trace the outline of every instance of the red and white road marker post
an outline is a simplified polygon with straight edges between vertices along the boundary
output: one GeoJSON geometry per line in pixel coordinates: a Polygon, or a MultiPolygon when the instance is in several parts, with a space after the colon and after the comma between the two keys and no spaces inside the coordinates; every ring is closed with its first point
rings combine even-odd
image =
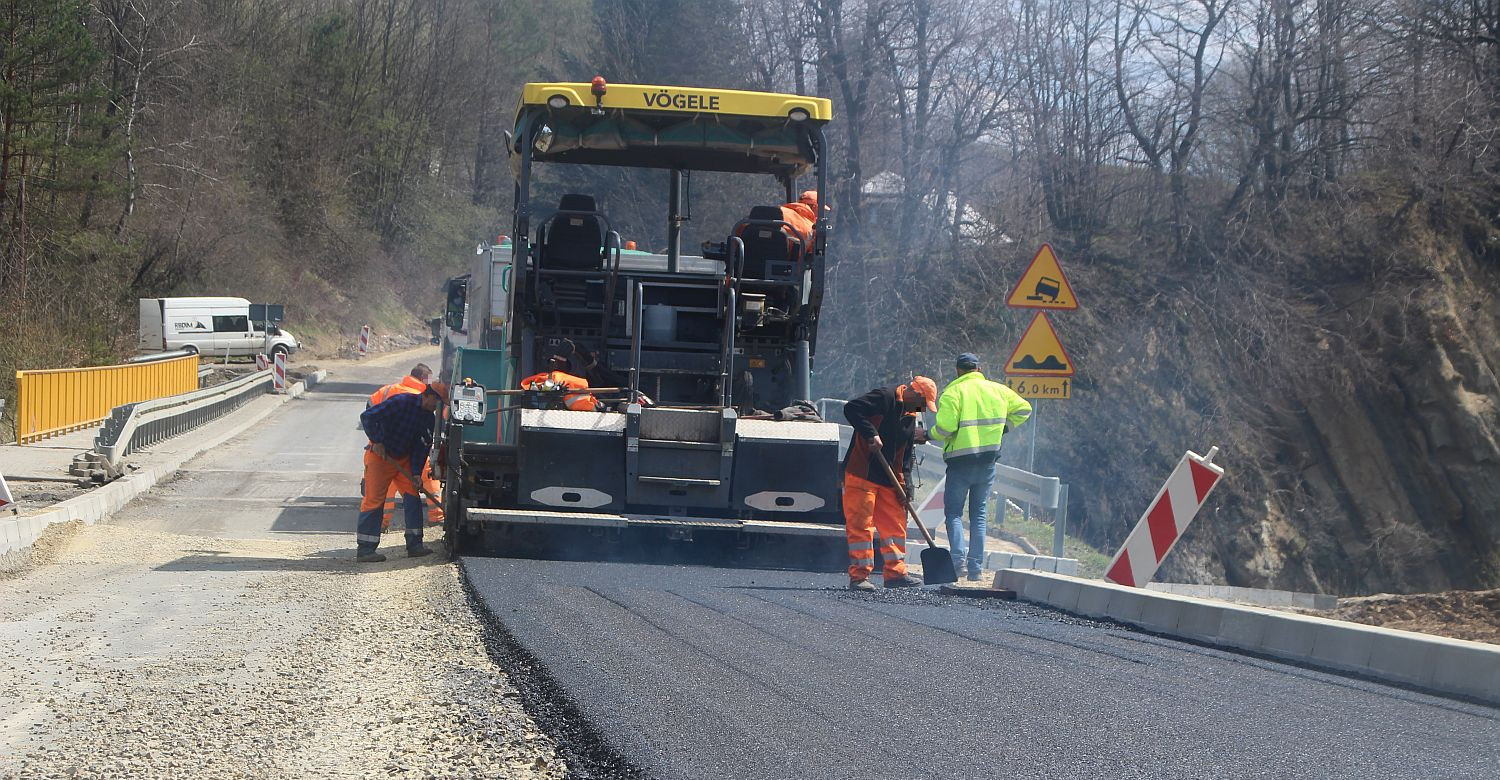
{"type": "Polygon", "coordinates": [[[16,507],[12,495],[4,479],[3,475],[0,475],[0,512],[4,512],[15,513],[16,507]]]}
{"type": "Polygon", "coordinates": [[[1204,457],[1188,451],[1179,462],[1108,566],[1104,579],[1121,585],[1143,587],[1151,580],[1162,562],[1201,508],[1208,495],[1224,475],[1224,470],[1211,462],[1219,450],[1215,445],[1204,457]]]}
{"type": "Polygon", "coordinates": [[[274,353],[273,377],[273,392],[278,394],[285,393],[287,388],[286,359],[286,353],[279,351],[274,353]]]}
{"type": "Polygon", "coordinates": [[[368,351],[370,336],[370,326],[363,324],[359,336],[357,352],[359,358],[363,358],[367,355],[368,351]]]}
{"type": "Polygon", "coordinates": [[[263,354],[255,354],[255,364],[257,372],[265,370],[269,367],[267,356],[263,354]]]}

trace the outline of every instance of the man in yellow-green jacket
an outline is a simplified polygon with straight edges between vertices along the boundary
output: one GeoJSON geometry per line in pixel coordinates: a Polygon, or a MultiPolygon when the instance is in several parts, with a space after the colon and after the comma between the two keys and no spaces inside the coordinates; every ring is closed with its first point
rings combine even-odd
{"type": "Polygon", "coordinates": [[[1007,386],[986,379],[980,371],[978,357],[972,353],[963,353],[955,360],[958,376],[944,388],[939,400],[936,420],[929,437],[943,446],[946,469],[944,496],[945,525],[955,563],[966,567],[968,580],[978,580],[984,559],[988,498],[993,485],[996,462],[1000,453],[1003,434],[1027,420],[1032,412],[1032,406],[1007,386]],[[963,510],[966,499],[969,505],[970,533],[966,546],[963,533],[963,510]]]}

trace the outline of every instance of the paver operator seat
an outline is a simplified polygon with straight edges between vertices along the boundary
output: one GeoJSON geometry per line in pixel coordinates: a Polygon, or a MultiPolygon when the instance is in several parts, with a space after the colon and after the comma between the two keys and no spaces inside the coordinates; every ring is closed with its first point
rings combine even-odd
{"type": "Polygon", "coordinates": [[[744,243],[744,258],[740,268],[730,271],[738,273],[742,291],[765,294],[767,305],[789,316],[795,314],[801,303],[800,285],[802,280],[802,268],[808,257],[810,246],[808,239],[784,219],[780,206],[757,206],[752,208],[747,218],[738,223],[732,233],[744,243]]]}
{"type": "Polygon", "coordinates": [[[580,194],[566,194],[561,197],[558,209],[540,228],[540,268],[548,270],[577,270],[596,271],[602,269],[605,263],[606,238],[610,229],[608,218],[598,210],[594,196],[580,194]]]}

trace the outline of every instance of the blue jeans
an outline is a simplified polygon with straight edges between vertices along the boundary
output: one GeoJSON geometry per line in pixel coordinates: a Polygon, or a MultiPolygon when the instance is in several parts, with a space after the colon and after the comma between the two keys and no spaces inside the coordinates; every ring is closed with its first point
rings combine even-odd
{"type": "MultiPolygon", "coordinates": [[[[408,549],[422,544],[425,519],[424,501],[421,496],[412,496],[402,492],[403,513],[405,522],[405,539],[408,549]]],[[[359,554],[373,552],[378,548],[381,538],[381,528],[383,507],[359,513],[356,527],[357,550],[359,554]]]]}
{"type": "Polygon", "coordinates": [[[961,456],[947,463],[944,497],[945,525],[956,567],[966,569],[968,576],[978,576],[983,566],[985,552],[987,525],[987,503],[994,481],[996,457],[989,455],[961,456]],[[963,530],[963,511],[966,500],[969,506],[970,532],[966,545],[963,530]]]}

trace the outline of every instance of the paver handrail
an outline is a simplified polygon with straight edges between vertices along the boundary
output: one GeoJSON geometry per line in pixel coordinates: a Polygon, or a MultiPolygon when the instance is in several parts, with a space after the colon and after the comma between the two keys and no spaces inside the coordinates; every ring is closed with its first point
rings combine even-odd
{"type": "Polygon", "coordinates": [[[100,424],[118,406],[191,391],[198,386],[198,356],[190,355],[156,362],[79,368],[17,371],[18,400],[15,415],[18,442],[24,444],[100,424]]]}

